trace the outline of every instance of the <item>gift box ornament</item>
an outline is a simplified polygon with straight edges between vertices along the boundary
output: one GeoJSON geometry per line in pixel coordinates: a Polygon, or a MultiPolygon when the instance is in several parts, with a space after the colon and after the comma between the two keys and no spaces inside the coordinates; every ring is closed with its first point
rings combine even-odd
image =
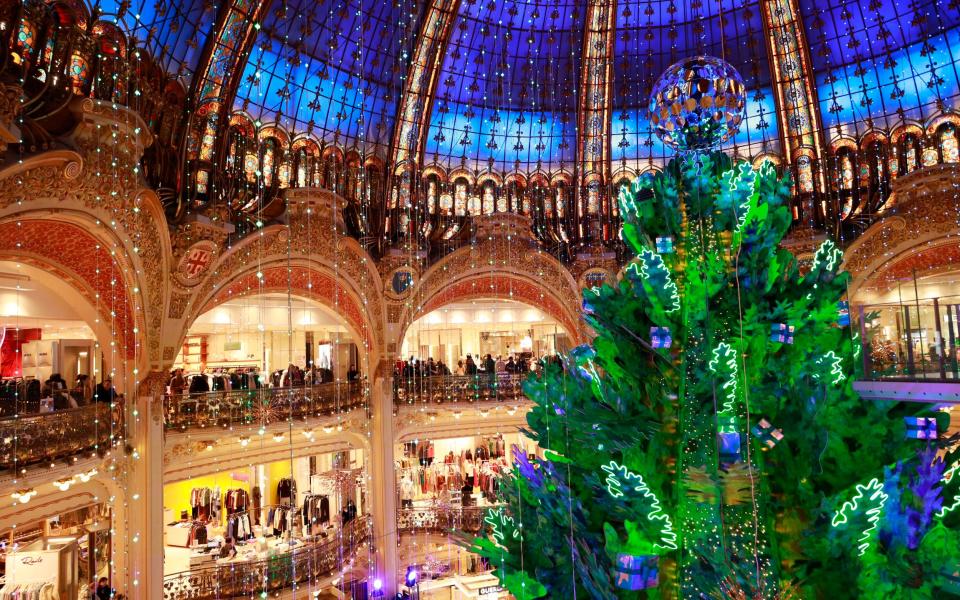
{"type": "Polygon", "coordinates": [[[657,237],[655,241],[656,245],[657,252],[661,254],[670,254],[674,252],[674,241],[673,237],[667,236],[657,237]]]}
{"type": "Polygon", "coordinates": [[[634,555],[621,553],[617,555],[616,568],[616,584],[618,588],[628,590],[638,590],[652,588],[658,585],[659,574],[658,555],[634,555]]]}
{"type": "Polygon", "coordinates": [[[783,323],[776,323],[771,325],[771,334],[770,338],[773,342],[789,344],[793,344],[794,340],[794,327],[783,323]]]}
{"type": "Polygon", "coordinates": [[[850,319],[849,307],[849,303],[846,301],[838,301],[838,325],[842,327],[850,326],[851,322],[850,319]]]}
{"type": "Polygon", "coordinates": [[[764,449],[772,449],[785,437],[780,429],[774,427],[770,422],[765,419],[761,419],[758,424],[754,425],[751,430],[752,434],[764,445],[764,449]]]}
{"type": "Polygon", "coordinates": [[[670,329],[666,327],[651,327],[650,330],[651,344],[653,348],[670,348],[672,345],[672,339],[670,329]]]}
{"type": "Polygon", "coordinates": [[[914,439],[936,439],[938,435],[937,419],[930,417],[904,417],[906,428],[906,437],[914,439]]]}
{"type": "Polygon", "coordinates": [[[718,444],[720,459],[721,463],[734,463],[739,461],[741,457],[741,437],[739,433],[727,431],[728,432],[718,432],[718,444]]]}
{"type": "Polygon", "coordinates": [[[718,418],[718,431],[717,436],[720,459],[721,463],[733,463],[738,462],[741,458],[741,437],[740,433],[737,429],[735,417],[721,414],[718,418]]]}

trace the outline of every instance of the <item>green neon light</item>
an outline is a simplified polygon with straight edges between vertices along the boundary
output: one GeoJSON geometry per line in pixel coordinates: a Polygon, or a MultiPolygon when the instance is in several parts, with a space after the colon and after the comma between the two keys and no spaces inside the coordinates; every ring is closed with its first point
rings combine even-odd
{"type": "Polygon", "coordinates": [[[642,476],[613,461],[601,467],[607,474],[605,481],[608,493],[616,499],[624,496],[624,486],[632,486],[632,491],[642,494],[644,498],[649,499],[651,508],[647,515],[647,519],[652,522],[661,522],[661,527],[660,531],[662,543],[656,543],[653,547],[668,550],[677,550],[676,534],[673,530],[672,521],[668,515],[664,513],[658,499],[645,482],[642,476]]]}
{"type": "MultiPolygon", "coordinates": [[[[960,492],[954,496],[952,505],[948,506],[945,504],[937,514],[936,516],[940,518],[944,517],[949,513],[960,507],[960,492]]],[[[960,462],[946,471],[943,476],[942,481],[945,483],[949,481],[960,467],[960,462]]]]}
{"type": "Polygon", "coordinates": [[[835,270],[842,258],[842,251],[838,249],[833,241],[828,239],[819,247],[814,257],[811,271],[816,271],[821,264],[826,263],[826,269],[831,272],[835,270]]]}
{"type": "Polygon", "coordinates": [[[669,305],[664,311],[668,314],[680,309],[681,304],[678,289],[672,278],[669,270],[666,266],[661,255],[650,250],[645,250],[638,256],[640,267],[634,262],[628,267],[628,271],[632,270],[633,273],[639,275],[644,281],[648,281],[654,276],[663,277],[663,283],[651,287],[661,288],[666,292],[669,305]]]}
{"type": "MultiPolygon", "coordinates": [[[[835,385],[846,379],[846,375],[842,372],[842,358],[837,355],[834,351],[829,351],[829,352],[821,356],[816,359],[816,364],[821,367],[828,363],[831,365],[830,376],[833,378],[830,384],[835,385]]],[[[819,375],[815,375],[815,379],[819,379],[819,375]]]]}
{"type": "Polygon", "coordinates": [[[860,358],[862,351],[862,347],[859,342],[860,336],[859,332],[854,332],[852,337],[853,345],[853,349],[854,359],[856,360],[860,358]]]}
{"type": "Polygon", "coordinates": [[[754,188],[756,179],[756,174],[749,163],[745,162],[737,164],[736,173],[732,178],[730,184],[731,193],[735,196],[743,199],[737,206],[736,213],[738,219],[735,232],[739,232],[745,223],[750,206],[750,199],[754,192],[754,188]]]}
{"type": "Polygon", "coordinates": [[[718,374],[718,367],[721,361],[725,362],[726,370],[730,374],[721,386],[725,396],[723,407],[718,414],[728,414],[733,413],[737,397],[737,358],[736,351],[728,343],[722,342],[713,350],[713,357],[708,364],[708,368],[715,374],[718,374]]]}
{"type": "MultiPolygon", "coordinates": [[[[492,530],[492,537],[497,544],[502,547],[505,537],[503,529],[509,525],[513,528],[515,522],[512,516],[505,513],[502,507],[495,510],[488,511],[483,521],[488,524],[492,530]]],[[[516,539],[520,537],[518,528],[514,527],[512,537],[516,539]]]]}
{"type": "Polygon", "coordinates": [[[876,503],[871,507],[863,513],[868,515],[867,521],[870,525],[862,533],[858,539],[859,556],[863,556],[869,546],[869,542],[872,532],[877,529],[880,516],[889,496],[883,490],[883,485],[876,477],[865,485],[857,484],[855,488],[856,493],[852,499],[844,503],[834,516],[831,523],[834,528],[846,524],[852,514],[861,508],[861,502],[876,503]]]}

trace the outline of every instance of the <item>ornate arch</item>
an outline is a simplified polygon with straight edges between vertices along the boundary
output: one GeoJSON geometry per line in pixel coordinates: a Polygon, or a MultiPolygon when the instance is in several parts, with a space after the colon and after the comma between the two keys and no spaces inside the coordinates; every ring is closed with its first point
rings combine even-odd
{"type": "Polygon", "coordinates": [[[194,318],[228,298],[261,291],[287,291],[288,267],[292,292],[338,310],[348,323],[359,345],[367,343],[371,361],[375,361],[382,349],[384,316],[381,280],[374,260],[355,239],[336,234],[345,228],[339,209],[347,203],[344,199],[329,191],[306,188],[286,190],[288,225],[271,225],[243,239],[218,258],[194,289],[174,292],[168,317],[178,321],[176,335],[167,337],[167,346],[173,354],[194,318]],[[263,285],[257,277],[259,271],[263,285]]]}
{"type": "Polygon", "coordinates": [[[561,324],[575,343],[581,343],[587,339],[586,325],[580,317],[581,295],[574,278],[562,263],[549,254],[512,244],[504,238],[497,237],[479,244],[476,248],[464,247],[439,261],[424,273],[412,295],[410,306],[404,310],[395,338],[390,340],[399,349],[407,330],[416,319],[450,302],[482,298],[494,298],[519,301],[541,309],[561,324]],[[486,261],[479,265],[475,259],[477,255],[487,257],[493,264],[502,265],[491,270],[486,261]]]}
{"type": "Polygon", "coordinates": [[[866,286],[881,285],[909,265],[913,268],[927,263],[934,253],[950,253],[960,230],[956,217],[954,182],[960,178],[960,165],[950,163],[924,168],[902,176],[893,183],[892,209],[886,216],[867,229],[847,250],[843,267],[853,275],[849,291],[850,298],[855,298],[858,291],[866,286]]]}
{"type": "Polygon", "coordinates": [[[276,261],[268,265],[252,265],[242,274],[232,279],[230,283],[220,288],[216,295],[209,299],[196,314],[202,314],[227,301],[258,294],[273,293],[288,293],[314,301],[330,310],[341,318],[358,344],[365,344],[369,348],[376,347],[372,329],[357,299],[333,275],[312,266],[310,260],[300,260],[292,262],[276,261]]]}
{"type": "Polygon", "coordinates": [[[5,258],[27,263],[55,274],[85,298],[91,307],[101,306],[97,317],[105,324],[116,323],[116,334],[112,337],[127,359],[136,359],[139,369],[160,361],[159,333],[163,326],[164,307],[167,301],[166,275],[172,250],[162,207],[154,192],[138,187],[133,177],[114,179],[96,176],[112,160],[96,151],[99,143],[115,143],[121,164],[133,163],[152,138],[139,118],[132,112],[117,129],[102,126],[119,117],[103,109],[103,103],[84,99],[73,105],[82,119],[74,135],[80,152],[51,150],[0,171],[0,251],[5,258]],[[146,346],[137,347],[135,333],[146,346]]]}

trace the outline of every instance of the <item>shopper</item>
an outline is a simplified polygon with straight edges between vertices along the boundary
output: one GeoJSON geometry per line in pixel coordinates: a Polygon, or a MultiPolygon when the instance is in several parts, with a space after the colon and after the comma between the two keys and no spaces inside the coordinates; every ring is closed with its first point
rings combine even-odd
{"type": "Polygon", "coordinates": [[[112,385],[112,379],[108,377],[102,382],[96,386],[93,398],[96,403],[114,403],[117,397],[117,393],[115,389],[112,385]]]}
{"type": "Polygon", "coordinates": [[[110,600],[113,593],[113,591],[110,587],[108,577],[101,577],[98,581],[93,598],[92,600],[110,600]]]}
{"type": "Polygon", "coordinates": [[[476,375],[478,372],[478,368],[476,364],[473,359],[471,354],[468,354],[466,358],[465,371],[465,375],[476,375]]]}
{"type": "Polygon", "coordinates": [[[93,389],[89,375],[85,374],[79,374],[71,394],[79,405],[81,406],[90,404],[93,394],[93,389]]]}
{"type": "Polygon", "coordinates": [[[489,375],[493,375],[496,370],[496,364],[491,354],[487,354],[484,359],[483,368],[485,372],[489,375]]]}
{"type": "Polygon", "coordinates": [[[237,550],[235,544],[234,537],[228,536],[225,541],[219,552],[219,559],[229,559],[235,557],[237,554],[237,550]]]}
{"type": "Polygon", "coordinates": [[[357,381],[359,377],[359,371],[355,365],[351,365],[347,373],[347,378],[349,382],[357,381]]]}
{"type": "Polygon", "coordinates": [[[171,395],[178,396],[182,395],[187,386],[186,380],[183,374],[183,370],[179,368],[174,370],[173,375],[170,381],[169,386],[171,395]]]}
{"type": "Polygon", "coordinates": [[[462,360],[458,360],[458,364],[456,370],[456,374],[457,376],[461,376],[465,375],[465,370],[464,361],[462,360]]]}

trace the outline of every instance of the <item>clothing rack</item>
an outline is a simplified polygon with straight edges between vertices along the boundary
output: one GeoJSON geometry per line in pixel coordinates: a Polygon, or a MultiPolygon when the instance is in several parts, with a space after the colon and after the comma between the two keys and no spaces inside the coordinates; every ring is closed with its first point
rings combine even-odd
{"type": "Polygon", "coordinates": [[[200,487],[202,488],[192,488],[190,497],[191,517],[193,520],[206,521],[219,521],[221,508],[221,494],[219,488],[214,488],[200,487]]]}
{"type": "Polygon", "coordinates": [[[296,480],[289,477],[285,477],[280,480],[277,485],[277,490],[278,504],[288,506],[292,506],[296,505],[297,493],[296,480]]]}
{"type": "Polygon", "coordinates": [[[227,519],[225,537],[232,537],[239,542],[254,537],[252,524],[250,514],[245,511],[229,516],[227,519]]]}
{"type": "Polygon", "coordinates": [[[239,513],[248,511],[250,507],[250,497],[248,492],[240,488],[229,490],[226,492],[224,506],[227,516],[229,517],[239,513]]]}

